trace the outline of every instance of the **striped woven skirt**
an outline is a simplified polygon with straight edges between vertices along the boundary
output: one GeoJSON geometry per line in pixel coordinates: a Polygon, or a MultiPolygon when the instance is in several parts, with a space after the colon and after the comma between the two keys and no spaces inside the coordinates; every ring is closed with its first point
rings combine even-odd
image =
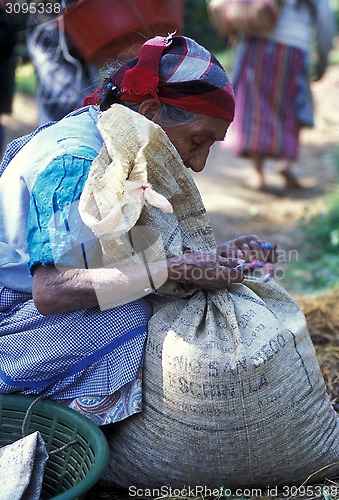
{"type": "Polygon", "coordinates": [[[308,76],[309,60],[308,53],[297,48],[287,46],[268,40],[260,38],[249,38],[241,42],[238,48],[234,70],[233,81],[236,99],[236,109],[234,122],[230,128],[232,146],[235,154],[239,156],[247,156],[254,152],[266,157],[283,158],[293,160],[298,156],[299,148],[299,133],[302,126],[313,126],[313,108],[308,76]]]}

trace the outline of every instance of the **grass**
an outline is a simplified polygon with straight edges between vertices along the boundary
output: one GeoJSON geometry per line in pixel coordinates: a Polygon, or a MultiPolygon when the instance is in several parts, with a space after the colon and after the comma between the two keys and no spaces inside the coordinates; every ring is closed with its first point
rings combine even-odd
{"type": "Polygon", "coordinates": [[[34,97],[36,88],[36,77],[33,65],[30,63],[24,63],[26,64],[19,65],[16,70],[15,85],[16,83],[16,91],[32,97],[34,97]]]}
{"type": "Polygon", "coordinates": [[[329,64],[332,65],[338,65],[339,63],[339,49],[337,48],[332,50],[329,55],[329,64]]]}
{"type": "MultiPolygon", "coordinates": [[[[333,287],[339,285],[338,273],[339,265],[339,186],[334,186],[332,190],[324,196],[324,200],[323,209],[316,213],[306,215],[300,224],[300,231],[302,232],[303,246],[299,261],[290,264],[284,285],[292,292],[299,293],[311,293],[324,291],[333,287]]],[[[338,160],[338,173],[339,171],[339,158],[338,160]]]]}

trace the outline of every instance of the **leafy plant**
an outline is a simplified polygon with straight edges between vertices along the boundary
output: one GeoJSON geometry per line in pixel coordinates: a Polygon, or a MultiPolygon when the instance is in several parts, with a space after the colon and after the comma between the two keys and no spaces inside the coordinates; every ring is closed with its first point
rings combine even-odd
{"type": "Polygon", "coordinates": [[[204,46],[212,52],[224,50],[227,42],[217,34],[210,21],[208,16],[206,0],[184,0],[184,34],[189,37],[194,39],[199,43],[204,46]]]}
{"type": "MultiPolygon", "coordinates": [[[[335,186],[333,190],[325,197],[324,209],[309,217],[305,218],[301,223],[300,230],[302,231],[304,243],[299,262],[291,264],[289,268],[286,280],[286,287],[298,293],[306,293],[323,290],[333,286],[339,285],[338,271],[339,267],[339,187],[335,186]]],[[[339,168],[339,150],[337,163],[339,168]]]]}
{"type": "Polygon", "coordinates": [[[31,63],[28,63],[17,66],[16,73],[15,81],[16,91],[20,92],[33,97],[35,95],[36,85],[36,77],[33,65],[31,63]]]}

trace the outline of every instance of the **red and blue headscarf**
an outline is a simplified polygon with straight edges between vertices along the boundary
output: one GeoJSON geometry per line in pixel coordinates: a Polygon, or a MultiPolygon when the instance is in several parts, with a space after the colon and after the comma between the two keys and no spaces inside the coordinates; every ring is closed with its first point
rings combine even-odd
{"type": "Polygon", "coordinates": [[[131,60],[122,65],[97,91],[86,98],[83,105],[99,104],[101,95],[108,85],[115,90],[121,101],[133,103],[140,103],[148,97],[152,96],[164,103],[190,111],[232,121],[234,117],[234,95],[232,85],[225,71],[215,57],[207,50],[192,39],[182,36],[174,36],[170,35],[166,37],[158,36],[149,40],[141,47],[137,58],[131,60]]]}

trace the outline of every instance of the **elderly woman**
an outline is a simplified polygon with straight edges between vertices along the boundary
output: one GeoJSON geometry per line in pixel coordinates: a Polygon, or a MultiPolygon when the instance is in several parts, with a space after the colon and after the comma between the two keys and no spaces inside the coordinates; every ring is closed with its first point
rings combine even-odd
{"type": "MultiPolygon", "coordinates": [[[[98,239],[84,222],[79,211],[79,205],[92,165],[102,150],[104,141],[98,126],[98,120],[115,107],[128,110],[128,115],[137,113],[143,120],[160,126],[170,140],[170,157],[177,156],[178,173],[188,175],[188,168],[198,173],[204,169],[211,146],[217,141],[222,141],[234,115],[234,98],[230,81],[218,61],[205,49],[189,38],[177,36],[150,39],[141,48],[138,57],[113,70],[98,91],[87,98],[84,107],[73,112],[59,122],[43,126],[29,136],[14,141],[8,148],[1,168],[0,187],[0,363],[0,389],[1,393],[42,394],[83,413],[99,425],[119,421],[141,410],[141,368],[148,321],[152,313],[150,297],[156,294],[157,283],[176,282],[197,288],[221,289],[231,283],[241,282],[244,276],[237,266],[245,260],[274,260],[274,251],[256,236],[245,236],[222,245],[218,251],[194,250],[187,244],[180,255],[166,252],[166,258],[140,267],[123,264],[112,267],[103,265],[102,248],[98,239]],[[105,294],[117,299],[115,304],[103,308],[99,298],[105,294]]],[[[123,136],[126,124],[123,119],[116,122],[110,131],[111,137],[122,137],[121,158],[129,155],[123,136]]],[[[159,183],[154,189],[161,191],[163,186],[159,183]]],[[[176,213],[177,217],[185,218],[185,213],[176,213]]]]}

